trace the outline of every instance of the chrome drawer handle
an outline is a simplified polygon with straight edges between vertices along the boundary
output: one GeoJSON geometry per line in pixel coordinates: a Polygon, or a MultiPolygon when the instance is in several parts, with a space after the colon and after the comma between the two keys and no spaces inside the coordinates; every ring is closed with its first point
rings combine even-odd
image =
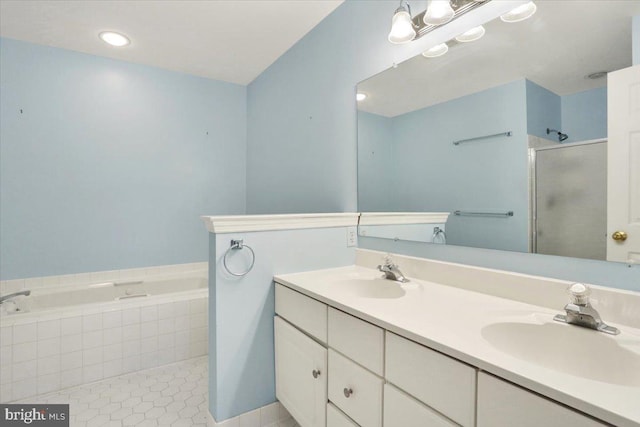
{"type": "Polygon", "coordinates": [[[353,390],[350,388],[344,388],[343,392],[345,397],[348,398],[353,394],[353,390]]]}
{"type": "Polygon", "coordinates": [[[321,371],[319,370],[313,370],[312,373],[313,377],[317,379],[321,374],[321,371]]]}

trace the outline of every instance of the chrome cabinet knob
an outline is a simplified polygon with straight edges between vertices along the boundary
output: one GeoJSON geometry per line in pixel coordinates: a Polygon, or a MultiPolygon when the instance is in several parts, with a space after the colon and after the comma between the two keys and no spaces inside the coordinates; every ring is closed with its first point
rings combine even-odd
{"type": "Polygon", "coordinates": [[[312,373],[313,377],[317,379],[321,374],[321,371],[319,370],[313,370],[312,373]]]}
{"type": "Polygon", "coordinates": [[[348,398],[353,394],[353,390],[350,388],[344,388],[343,392],[345,397],[348,398]]]}

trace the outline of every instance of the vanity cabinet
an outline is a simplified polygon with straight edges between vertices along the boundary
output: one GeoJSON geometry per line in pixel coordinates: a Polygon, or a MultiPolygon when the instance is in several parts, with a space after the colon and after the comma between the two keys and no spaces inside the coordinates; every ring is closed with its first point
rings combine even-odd
{"type": "Polygon", "coordinates": [[[511,427],[515,425],[522,427],[604,427],[608,425],[595,420],[550,400],[512,384],[485,373],[479,373],[478,378],[478,412],[477,427],[511,427]]]}
{"type": "Polygon", "coordinates": [[[386,380],[462,426],[467,427],[473,427],[475,423],[476,377],[476,369],[459,361],[392,333],[386,332],[386,380]]]}
{"type": "Polygon", "coordinates": [[[327,400],[327,384],[326,380],[327,368],[327,349],[278,316],[274,319],[276,391],[276,396],[300,424],[311,427],[322,427],[326,426],[325,407],[327,400]]]}
{"type": "Polygon", "coordinates": [[[541,427],[603,427],[607,425],[560,404],[478,370],[474,367],[329,306],[282,285],[276,284],[275,350],[276,364],[276,396],[302,427],[541,427]]]}

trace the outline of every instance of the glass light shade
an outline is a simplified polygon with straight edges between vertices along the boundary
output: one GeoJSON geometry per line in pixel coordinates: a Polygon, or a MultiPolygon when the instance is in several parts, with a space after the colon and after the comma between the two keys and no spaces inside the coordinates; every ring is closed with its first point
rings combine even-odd
{"type": "Polygon", "coordinates": [[[113,46],[120,47],[130,44],[130,40],[125,36],[119,33],[113,32],[103,32],[98,35],[103,41],[113,46]]]}
{"type": "Polygon", "coordinates": [[[472,28],[456,37],[455,38],[456,41],[464,43],[465,42],[470,42],[475,41],[481,38],[485,35],[485,28],[481,25],[476,27],[472,28]]]}
{"type": "Polygon", "coordinates": [[[392,43],[397,44],[405,43],[409,42],[415,38],[416,32],[413,26],[412,20],[410,15],[404,7],[402,7],[397,9],[392,19],[392,25],[391,30],[388,36],[388,40],[392,43]]]}
{"type": "Polygon", "coordinates": [[[499,18],[504,22],[511,23],[519,22],[527,19],[533,15],[536,11],[537,7],[533,1],[522,5],[515,8],[509,12],[503,15],[499,18]]]}
{"type": "Polygon", "coordinates": [[[367,97],[368,96],[364,93],[357,93],[356,98],[357,101],[362,101],[366,99],[367,97]]]}
{"type": "Polygon", "coordinates": [[[449,0],[430,0],[427,10],[423,18],[424,24],[437,25],[441,25],[451,21],[454,16],[454,11],[451,6],[449,0]]]}
{"type": "Polygon", "coordinates": [[[447,53],[449,49],[448,45],[446,43],[442,43],[440,44],[435,46],[429,49],[422,53],[423,56],[429,58],[433,58],[441,56],[447,53]]]}

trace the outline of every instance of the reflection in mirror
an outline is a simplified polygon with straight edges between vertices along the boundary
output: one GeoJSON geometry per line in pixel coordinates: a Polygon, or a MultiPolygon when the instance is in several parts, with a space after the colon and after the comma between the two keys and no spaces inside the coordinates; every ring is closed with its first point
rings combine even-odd
{"type": "Polygon", "coordinates": [[[469,44],[450,40],[448,53],[434,59],[420,55],[359,84],[358,91],[367,97],[358,102],[358,207],[360,212],[451,212],[446,222],[446,244],[607,260],[606,200],[607,106],[607,73],[632,66],[631,27],[632,17],[640,14],[640,2],[620,1],[539,1],[537,13],[525,22],[507,23],[497,19],[485,25],[485,36],[469,44]]]}

